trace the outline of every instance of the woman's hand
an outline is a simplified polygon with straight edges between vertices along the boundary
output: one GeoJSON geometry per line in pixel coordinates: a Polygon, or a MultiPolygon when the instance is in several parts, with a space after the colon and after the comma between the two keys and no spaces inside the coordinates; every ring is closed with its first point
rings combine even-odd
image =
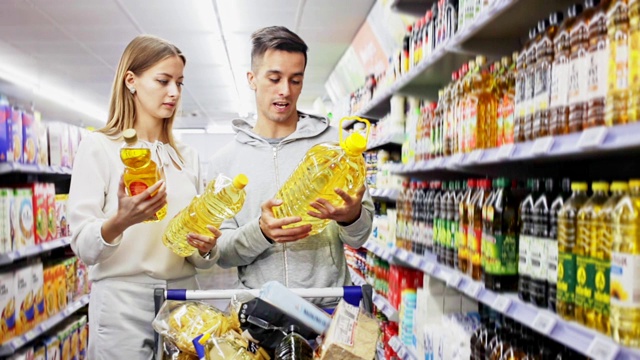
{"type": "Polygon", "coordinates": [[[192,233],[187,234],[187,242],[192,246],[198,250],[201,256],[203,256],[210,252],[217,244],[217,240],[222,234],[218,229],[213,226],[208,225],[207,229],[214,235],[210,237],[203,235],[192,233]]]}

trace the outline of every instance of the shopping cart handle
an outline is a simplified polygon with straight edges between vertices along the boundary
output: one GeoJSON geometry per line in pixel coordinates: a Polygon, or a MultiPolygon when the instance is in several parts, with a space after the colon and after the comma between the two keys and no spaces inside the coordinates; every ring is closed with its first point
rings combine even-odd
{"type": "Polygon", "coordinates": [[[167,289],[166,292],[166,298],[172,300],[182,301],[186,301],[187,299],[187,290],[185,289],[167,289]]]}
{"type": "Polygon", "coordinates": [[[363,296],[361,287],[359,286],[343,286],[344,296],[343,294],[343,299],[348,303],[354,306],[359,306],[361,300],[363,296]]]}

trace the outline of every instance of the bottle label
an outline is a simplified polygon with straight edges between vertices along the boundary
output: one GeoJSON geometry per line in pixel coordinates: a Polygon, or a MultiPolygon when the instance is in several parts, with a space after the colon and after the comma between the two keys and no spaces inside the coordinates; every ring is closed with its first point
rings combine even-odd
{"type": "Polygon", "coordinates": [[[547,244],[547,281],[551,284],[556,284],[558,280],[558,250],[557,241],[551,240],[547,244]]]}
{"type": "Polygon", "coordinates": [[[621,41],[617,43],[615,58],[615,82],[616,90],[626,90],[628,87],[628,60],[629,62],[628,55],[629,57],[628,46],[623,42],[621,41]]]}
{"type": "Polygon", "coordinates": [[[636,31],[632,31],[629,38],[630,46],[629,69],[629,84],[637,84],[640,80],[640,32],[636,31]]]}
{"type": "Polygon", "coordinates": [[[567,303],[573,303],[575,298],[576,266],[576,258],[574,254],[570,253],[559,252],[557,289],[557,299],[567,303]]]}
{"type": "Polygon", "coordinates": [[[427,222],[425,225],[425,238],[427,246],[432,246],[434,242],[433,235],[433,226],[429,223],[427,222]]]}
{"type": "Polygon", "coordinates": [[[609,58],[609,52],[605,44],[605,48],[589,53],[588,87],[589,94],[588,95],[589,99],[597,99],[606,97],[607,89],[607,70],[609,58]]]}
{"type": "Polygon", "coordinates": [[[520,235],[519,242],[519,256],[518,271],[520,274],[530,276],[531,274],[529,254],[530,243],[531,239],[528,235],[520,235]]]}
{"type": "MultiPolygon", "coordinates": [[[[535,111],[545,110],[549,107],[550,93],[550,87],[551,65],[548,63],[543,63],[536,67],[535,72],[535,87],[534,91],[535,105],[535,111]]],[[[545,39],[549,43],[552,41],[545,39]]],[[[545,46],[552,46],[551,44],[545,46]]]]}
{"type": "Polygon", "coordinates": [[[471,229],[468,233],[468,240],[471,252],[471,259],[473,264],[477,265],[481,265],[481,255],[480,250],[482,249],[481,245],[482,239],[482,229],[471,229]]]}
{"type": "Polygon", "coordinates": [[[633,309],[640,309],[640,282],[637,280],[640,279],[640,255],[613,252],[611,257],[610,280],[610,295],[611,305],[633,309]]]}
{"type": "Polygon", "coordinates": [[[477,127],[478,103],[478,99],[474,97],[470,97],[468,107],[469,105],[469,115],[467,121],[467,127],[468,131],[466,135],[467,135],[467,149],[472,150],[476,149],[477,141],[477,127]]]}
{"type": "Polygon", "coordinates": [[[594,260],[595,272],[594,307],[597,312],[604,315],[609,315],[610,305],[610,285],[609,287],[610,279],[610,262],[605,260],[594,260]]]}
{"type": "Polygon", "coordinates": [[[146,183],[139,181],[134,181],[129,184],[129,188],[130,196],[134,196],[140,194],[145,191],[148,187],[146,183]]]}
{"type": "Polygon", "coordinates": [[[503,134],[502,136],[503,140],[503,144],[510,144],[514,142],[514,100],[506,93],[503,100],[503,107],[502,111],[503,121],[503,134]]]}
{"type": "Polygon", "coordinates": [[[433,240],[435,245],[440,245],[440,220],[439,218],[435,218],[434,220],[433,227],[433,240]]]}
{"type": "Polygon", "coordinates": [[[585,53],[580,55],[576,58],[571,60],[570,64],[569,93],[569,104],[572,105],[581,103],[587,100],[588,69],[588,59],[585,53]]]}
{"type": "Polygon", "coordinates": [[[525,98],[523,103],[524,111],[524,116],[531,115],[535,104],[534,103],[535,78],[535,74],[531,68],[526,71],[525,92],[525,98]]]}
{"type": "Polygon", "coordinates": [[[459,258],[466,259],[468,259],[468,246],[467,242],[468,238],[468,227],[461,224],[460,225],[459,230],[457,234],[458,234],[458,253],[459,258]]]}
{"type": "Polygon", "coordinates": [[[575,305],[589,309],[593,308],[594,302],[595,276],[595,262],[590,257],[578,255],[576,258],[576,276],[575,299],[575,305]]]}
{"type": "Polygon", "coordinates": [[[515,91],[516,89],[515,98],[515,115],[522,118],[525,114],[525,104],[526,98],[525,100],[526,86],[526,77],[523,73],[523,75],[518,75],[516,80],[515,91]]]}
{"type": "Polygon", "coordinates": [[[450,223],[449,237],[450,239],[450,247],[455,250],[459,249],[458,248],[459,242],[459,234],[458,230],[459,228],[459,224],[457,221],[451,220],[450,223]]]}
{"type": "Polygon", "coordinates": [[[530,264],[531,271],[530,275],[533,279],[545,281],[547,276],[547,270],[545,261],[547,257],[546,252],[546,244],[547,240],[543,238],[537,237],[532,237],[530,244],[530,256],[531,266],[530,264]]]}
{"type": "Polygon", "coordinates": [[[569,69],[570,68],[568,63],[564,62],[564,63],[553,63],[550,96],[550,107],[553,108],[568,105],[569,81],[570,76],[569,69]]]}
{"type": "Polygon", "coordinates": [[[482,250],[484,269],[486,273],[494,275],[516,275],[518,270],[517,236],[507,235],[502,235],[492,236],[488,234],[483,238],[482,246],[482,250]]]}

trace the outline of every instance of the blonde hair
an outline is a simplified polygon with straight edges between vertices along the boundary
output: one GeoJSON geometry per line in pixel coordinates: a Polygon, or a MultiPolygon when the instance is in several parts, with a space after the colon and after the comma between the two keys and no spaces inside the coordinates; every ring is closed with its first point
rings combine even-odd
{"type": "MultiPolygon", "coordinates": [[[[159,62],[169,57],[178,56],[186,65],[186,59],[180,50],[174,45],[163,39],[149,35],[140,35],[133,39],[125,49],[120,60],[113,84],[109,108],[109,115],[107,125],[98,131],[111,136],[119,135],[123,130],[134,127],[136,112],[134,97],[125,84],[126,73],[130,71],[137,75],[139,75],[159,62]]],[[[182,159],[181,155],[178,150],[172,132],[172,128],[176,111],[163,123],[162,135],[175,150],[182,159]]]]}

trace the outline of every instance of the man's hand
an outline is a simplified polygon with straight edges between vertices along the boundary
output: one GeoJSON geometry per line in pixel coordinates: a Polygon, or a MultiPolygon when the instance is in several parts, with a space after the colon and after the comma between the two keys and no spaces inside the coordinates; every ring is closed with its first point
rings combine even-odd
{"type": "Polygon", "coordinates": [[[300,217],[287,217],[280,219],[275,218],[271,207],[282,205],[282,200],[270,199],[261,205],[262,213],[259,221],[259,225],[261,230],[265,236],[275,242],[282,243],[297,241],[308,236],[312,228],[312,225],[305,225],[284,229],[282,227],[302,221],[300,217]]]}
{"type": "Polygon", "coordinates": [[[335,207],[327,200],[320,198],[310,204],[318,212],[310,211],[309,210],[308,215],[321,219],[328,219],[333,220],[343,225],[349,225],[356,221],[360,216],[362,208],[362,200],[366,189],[364,185],[357,190],[356,197],[352,197],[341,189],[337,188],[334,190],[343,200],[345,204],[341,207],[335,207]]]}

